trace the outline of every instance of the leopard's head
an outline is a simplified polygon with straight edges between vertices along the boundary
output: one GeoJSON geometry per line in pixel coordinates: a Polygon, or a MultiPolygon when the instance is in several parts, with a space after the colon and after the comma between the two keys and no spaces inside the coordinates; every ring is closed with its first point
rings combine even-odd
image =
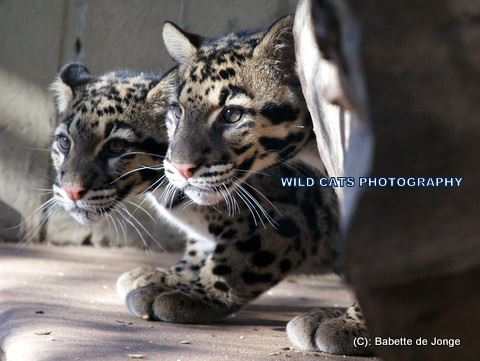
{"type": "Polygon", "coordinates": [[[169,106],[166,121],[169,138],[169,145],[164,164],[166,174],[171,184],[180,189],[197,204],[212,205],[222,200],[225,192],[231,193],[251,175],[291,158],[308,139],[311,133],[311,123],[295,70],[295,58],[292,31],[293,17],[289,16],[276,21],[266,32],[237,33],[216,39],[211,39],[186,32],[171,23],[164,24],[163,36],[168,52],[178,64],[178,84],[177,96],[169,106]]]}
{"type": "Polygon", "coordinates": [[[52,135],[51,155],[55,172],[55,178],[53,189],[55,201],[71,214],[80,223],[94,222],[113,209],[127,196],[141,192],[150,186],[163,175],[162,163],[166,148],[166,134],[162,127],[165,108],[164,94],[168,83],[153,75],[124,72],[112,72],[98,77],[91,75],[84,65],[73,63],[63,67],[51,87],[55,94],[58,111],[57,126],[52,135]]]}

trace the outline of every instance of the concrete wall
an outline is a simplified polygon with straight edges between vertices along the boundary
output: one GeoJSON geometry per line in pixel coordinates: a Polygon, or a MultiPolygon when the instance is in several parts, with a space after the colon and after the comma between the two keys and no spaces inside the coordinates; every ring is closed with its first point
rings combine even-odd
{"type": "MultiPolygon", "coordinates": [[[[27,231],[26,240],[37,241],[44,239],[57,243],[93,243],[98,245],[127,244],[141,244],[140,236],[132,229],[127,230],[127,235],[117,235],[112,225],[98,225],[90,229],[77,224],[61,210],[52,216],[45,226],[41,228],[42,211],[33,212],[51,196],[46,190],[50,188],[49,135],[55,124],[55,110],[47,89],[61,65],[69,61],[78,60],[84,62],[93,73],[101,73],[112,69],[125,68],[134,70],[163,71],[174,65],[167,54],[162,42],[161,33],[164,20],[174,21],[189,30],[211,36],[215,36],[235,30],[266,27],[277,18],[294,11],[296,0],[237,0],[233,1],[213,0],[97,0],[93,1],[69,0],[2,0],[0,6],[0,240],[16,241],[22,238],[18,231],[22,229],[27,231]],[[23,220],[25,227],[11,228],[23,220]]],[[[160,222],[156,223],[140,212],[136,214],[160,243],[168,248],[170,239],[177,237],[160,222]]],[[[142,231],[146,241],[150,238],[142,231]]]]}

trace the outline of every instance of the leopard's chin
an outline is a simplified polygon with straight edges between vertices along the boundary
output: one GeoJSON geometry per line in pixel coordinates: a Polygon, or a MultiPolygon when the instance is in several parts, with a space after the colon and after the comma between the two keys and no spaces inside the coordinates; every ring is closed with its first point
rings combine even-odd
{"type": "Polygon", "coordinates": [[[105,219],[105,215],[114,207],[108,207],[100,209],[90,208],[85,208],[79,205],[74,202],[59,201],[58,203],[67,211],[69,215],[73,218],[79,223],[84,225],[93,224],[101,221],[105,219]]]}
{"type": "Polygon", "coordinates": [[[88,211],[77,207],[77,208],[68,211],[69,214],[79,223],[83,225],[86,225],[96,223],[104,219],[104,214],[98,212],[88,211]]]}
{"type": "Polygon", "coordinates": [[[214,205],[218,203],[223,200],[223,198],[220,192],[214,192],[207,190],[201,189],[197,187],[191,186],[186,186],[183,190],[186,195],[195,203],[199,205],[214,205]]]}

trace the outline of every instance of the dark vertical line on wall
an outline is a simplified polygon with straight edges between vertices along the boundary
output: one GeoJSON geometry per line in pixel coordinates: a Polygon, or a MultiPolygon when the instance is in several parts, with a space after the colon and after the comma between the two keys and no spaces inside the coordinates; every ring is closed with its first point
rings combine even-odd
{"type": "Polygon", "coordinates": [[[84,42],[84,38],[86,19],[87,9],[87,5],[86,1],[80,1],[77,8],[75,34],[76,35],[75,40],[74,46],[75,54],[74,58],[76,62],[83,62],[85,58],[84,42]]]}

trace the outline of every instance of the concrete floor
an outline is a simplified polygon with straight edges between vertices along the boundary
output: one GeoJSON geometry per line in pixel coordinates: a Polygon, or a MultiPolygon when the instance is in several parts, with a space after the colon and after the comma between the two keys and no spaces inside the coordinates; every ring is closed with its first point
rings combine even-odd
{"type": "Polygon", "coordinates": [[[28,246],[21,249],[13,245],[0,245],[0,361],[127,360],[138,359],[167,361],[191,360],[372,360],[368,358],[359,358],[300,352],[292,349],[284,330],[287,321],[297,314],[315,306],[348,306],[351,302],[351,296],[339,279],[330,275],[319,277],[303,277],[286,280],[236,314],[219,323],[212,325],[183,325],[144,321],[130,316],[116,294],[114,287],[117,276],[122,272],[146,263],[164,266],[172,264],[180,255],[172,254],[150,255],[138,250],[128,249],[103,249],[87,247],[28,246]]]}

